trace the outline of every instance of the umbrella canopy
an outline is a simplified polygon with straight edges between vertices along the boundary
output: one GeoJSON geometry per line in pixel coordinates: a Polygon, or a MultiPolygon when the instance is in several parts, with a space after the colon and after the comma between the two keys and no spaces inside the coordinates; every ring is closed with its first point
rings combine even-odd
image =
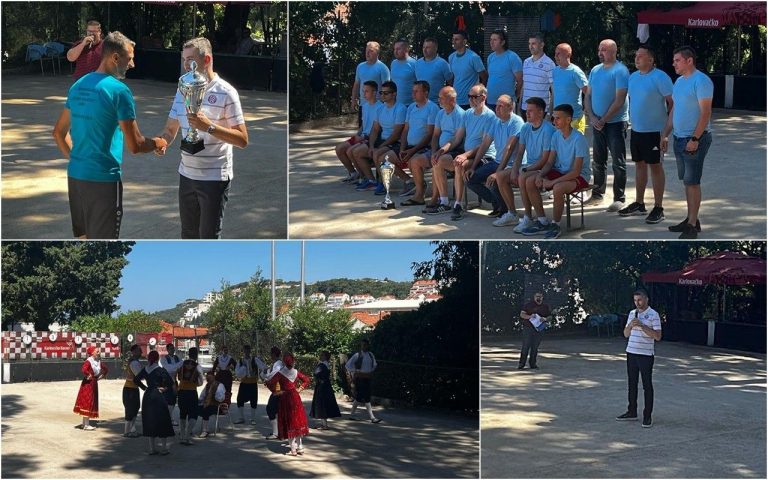
{"type": "Polygon", "coordinates": [[[728,25],[766,25],[766,2],[760,2],[700,2],[690,6],[671,10],[651,9],[643,11],[637,13],[638,24],[662,24],[683,25],[690,28],[718,28],[728,25]]]}
{"type": "Polygon", "coordinates": [[[648,283],[675,283],[682,286],[701,286],[709,284],[730,285],[750,285],[766,283],[766,261],[761,259],[731,252],[722,252],[697,259],[687,265],[682,270],[671,272],[647,272],[641,276],[642,281],[648,283]]]}

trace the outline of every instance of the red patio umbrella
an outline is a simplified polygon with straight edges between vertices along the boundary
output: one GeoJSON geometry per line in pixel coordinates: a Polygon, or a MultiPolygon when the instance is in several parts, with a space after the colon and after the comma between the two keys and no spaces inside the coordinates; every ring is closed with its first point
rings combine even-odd
{"type": "Polygon", "coordinates": [[[701,286],[710,284],[725,285],[753,285],[766,283],[766,261],[758,258],[732,252],[722,252],[697,259],[688,264],[682,270],[671,272],[648,272],[641,276],[642,281],[648,283],[674,283],[684,286],[701,286]]]}
{"type": "Polygon", "coordinates": [[[669,10],[653,9],[637,12],[637,19],[639,24],[664,24],[683,25],[690,28],[718,28],[728,25],[766,25],[766,2],[700,2],[690,6],[669,10]]]}

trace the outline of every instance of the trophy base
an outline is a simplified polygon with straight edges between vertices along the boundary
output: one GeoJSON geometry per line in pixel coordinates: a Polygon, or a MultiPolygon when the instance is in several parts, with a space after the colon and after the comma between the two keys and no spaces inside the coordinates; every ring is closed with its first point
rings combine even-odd
{"type": "Polygon", "coordinates": [[[389,203],[385,202],[381,202],[380,204],[380,208],[383,210],[395,209],[396,208],[394,203],[392,202],[389,203]]]}
{"type": "Polygon", "coordinates": [[[199,139],[198,141],[192,142],[186,140],[182,140],[181,145],[181,150],[188,154],[193,155],[200,152],[205,148],[203,140],[199,139]]]}

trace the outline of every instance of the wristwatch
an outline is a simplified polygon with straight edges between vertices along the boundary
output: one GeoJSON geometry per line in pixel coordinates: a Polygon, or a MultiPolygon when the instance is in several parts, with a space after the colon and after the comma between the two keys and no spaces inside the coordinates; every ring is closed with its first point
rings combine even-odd
{"type": "Polygon", "coordinates": [[[527,172],[527,167],[524,167],[520,170],[523,172],[527,172]]]}
{"type": "Polygon", "coordinates": [[[699,142],[699,137],[693,136],[689,139],[694,142],[699,142]]]}
{"type": "Polygon", "coordinates": [[[216,129],[217,128],[215,124],[212,124],[208,127],[207,132],[208,134],[212,134],[216,129]]]}

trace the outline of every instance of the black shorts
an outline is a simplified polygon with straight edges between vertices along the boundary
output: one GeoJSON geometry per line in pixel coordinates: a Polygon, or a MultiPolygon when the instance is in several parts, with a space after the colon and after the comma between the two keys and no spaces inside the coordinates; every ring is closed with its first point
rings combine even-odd
{"type": "Polygon", "coordinates": [[[194,420],[196,420],[198,416],[198,396],[196,390],[180,390],[178,394],[179,418],[182,419],[188,418],[194,420]]]}
{"type": "MultiPolygon", "coordinates": [[[[401,142],[397,141],[392,144],[385,146],[388,148],[397,152],[399,152],[400,148],[400,143],[401,142]]],[[[386,139],[378,138],[374,144],[374,149],[377,149],[382,146],[382,145],[385,140],[386,139]]]]}
{"type": "Polygon", "coordinates": [[[76,238],[84,235],[89,239],[118,239],[123,212],[122,200],[123,190],[122,182],[98,182],[82,180],[68,177],[68,193],[73,233],[76,238]]]}
{"type": "Polygon", "coordinates": [[[634,130],[631,132],[630,145],[631,158],[633,162],[643,161],[649,164],[658,164],[661,162],[660,139],[661,139],[660,132],[635,132],[634,130]]]}
{"type": "Polygon", "coordinates": [[[242,408],[246,402],[250,402],[251,409],[257,408],[258,400],[258,384],[254,383],[240,383],[236,400],[237,406],[240,408],[242,408]]]}
{"type": "Polygon", "coordinates": [[[356,392],[355,399],[358,403],[369,403],[371,400],[371,378],[356,378],[355,381],[356,392]]]}
{"type": "Polygon", "coordinates": [[[274,420],[277,416],[279,408],[279,396],[273,394],[269,397],[266,409],[269,420],[274,420]]]}
{"type": "Polygon", "coordinates": [[[125,420],[128,421],[135,419],[137,416],[140,407],[139,388],[130,388],[124,387],[122,393],[122,397],[125,413],[125,420]]]}

